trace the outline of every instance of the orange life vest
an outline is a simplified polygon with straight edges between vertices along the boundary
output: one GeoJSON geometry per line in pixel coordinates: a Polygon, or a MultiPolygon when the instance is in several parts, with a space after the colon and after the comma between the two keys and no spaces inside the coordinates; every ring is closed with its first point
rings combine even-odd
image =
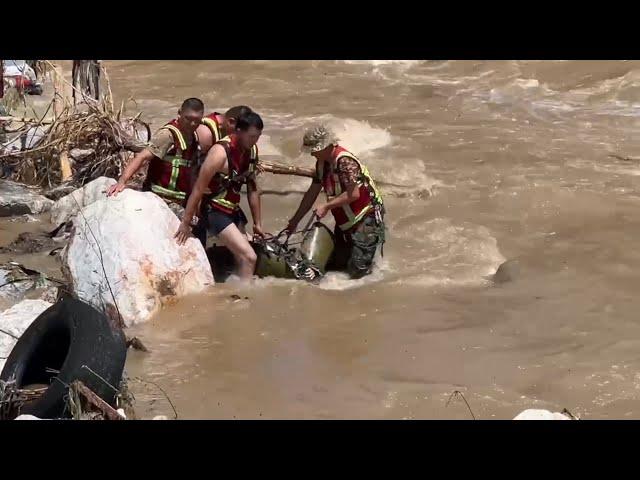
{"type": "Polygon", "coordinates": [[[189,146],[178,126],[177,119],[173,119],[160,129],[168,129],[173,137],[173,144],[167,151],[163,158],[154,157],[151,161],[148,170],[146,182],[149,186],[151,191],[163,197],[175,200],[184,200],[192,188],[192,171],[199,147],[195,133],[189,146]]]}
{"type": "Polygon", "coordinates": [[[239,207],[241,197],[240,192],[243,184],[247,182],[248,177],[254,174],[256,165],[258,158],[258,147],[255,145],[249,150],[244,149],[239,145],[237,136],[233,134],[222,139],[218,143],[224,147],[227,155],[228,174],[218,173],[214,176],[209,185],[212,196],[210,200],[211,207],[226,213],[230,214],[236,211],[239,207]]]}
{"type": "Polygon", "coordinates": [[[358,199],[350,203],[331,210],[337,225],[342,231],[349,231],[368,215],[373,213],[376,204],[383,205],[381,195],[367,169],[356,157],[338,144],[333,150],[331,163],[318,162],[316,167],[318,178],[320,179],[328,201],[340,195],[343,191],[335,166],[340,158],[347,157],[356,161],[360,169],[361,174],[358,183],[360,194],[358,199]]]}

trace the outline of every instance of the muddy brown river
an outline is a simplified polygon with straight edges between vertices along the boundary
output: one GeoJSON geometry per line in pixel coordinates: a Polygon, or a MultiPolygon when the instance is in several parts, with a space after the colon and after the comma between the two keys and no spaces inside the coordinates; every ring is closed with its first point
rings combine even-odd
{"type": "MultiPolygon", "coordinates": [[[[387,209],[388,241],[372,276],[355,282],[333,273],[318,286],[276,279],[257,280],[250,285],[218,284],[206,294],[182,299],[150,321],[127,332],[142,339],[151,353],[130,351],[126,367],[140,416],[174,413],[159,386],[168,394],[181,418],[404,419],[471,418],[461,399],[447,402],[453,391],[461,391],[478,419],[509,419],[525,408],[567,409],[586,418],[640,418],[640,301],[636,297],[640,282],[640,136],[640,62],[624,61],[152,61],[106,61],[116,102],[134,98],[127,106],[157,128],[174,116],[184,97],[200,96],[209,111],[246,103],[263,116],[265,129],[259,145],[263,158],[310,167],[314,159],[298,152],[303,128],[320,119],[333,127],[346,147],[360,156],[374,177],[393,185],[383,188],[387,209]],[[517,261],[513,279],[496,285],[488,279],[505,260],[517,261]]],[[[262,189],[287,193],[263,195],[264,227],[273,233],[282,229],[298,204],[309,179],[263,175],[262,189]]],[[[18,232],[45,226],[1,221],[0,241],[7,244],[18,232]]],[[[41,268],[50,259],[31,255],[16,260],[41,268]]]]}

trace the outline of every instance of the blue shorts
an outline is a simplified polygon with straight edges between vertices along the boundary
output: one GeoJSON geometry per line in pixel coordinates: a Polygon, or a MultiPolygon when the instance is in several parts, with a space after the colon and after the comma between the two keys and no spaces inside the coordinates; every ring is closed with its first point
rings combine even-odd
{"type": "Polygon", "coordinates": [[[233,214],[228,214],[215,208],[211,208],[208,213],[207,230],[211,235],[218,235],[231,224],[235,224],[239,229],[247,224],[248,221],[242,209],[237,209],[233,214]]]}

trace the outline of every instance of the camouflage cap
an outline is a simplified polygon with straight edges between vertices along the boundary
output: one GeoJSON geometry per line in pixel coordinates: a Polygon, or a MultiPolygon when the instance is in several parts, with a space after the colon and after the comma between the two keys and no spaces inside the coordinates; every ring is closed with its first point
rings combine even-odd
{"type": "Polygon", "coordinates": [[[330,145],[336,145],[339,140],[331,129],[324,125],[320,124],[312,127],[305,131],[303,138],[302,152],[303,151],[312,153],[320,151],[330,145]]]}

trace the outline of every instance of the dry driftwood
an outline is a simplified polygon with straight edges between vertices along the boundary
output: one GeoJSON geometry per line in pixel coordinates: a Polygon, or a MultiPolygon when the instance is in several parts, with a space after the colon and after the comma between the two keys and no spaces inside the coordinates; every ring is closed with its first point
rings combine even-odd
{"type": "Polygon", "coordinates": [[[69,387],[74,390],[78,397],[81,395],[89,405],[97,409],[109,420],[124,420],[124,418],[113,408],[92,391],[80,380],[75,380],[69,387]]]}
{"type": "MultiPolygon", "coordinates": [[[[280,175],[292,175],[311,178],[315,175],[315,168],[300,167],[273,162],[265,162],[260,160],[258,165],[260,170],[264,172],[280,175]]],[[[388,187],[394,190],[385,194],[388,195],[401,198],[408,197],[419,197],[417,198],[429,197],[433,194],[430,188],[417,189],[410,185],[401,185],[374,179],[377,186],[388,187]]],[[[304,193],[302,192],[290,191],[278,192],[270,190],[265,190],[261,193],[277,194],[304,193]]]]}
{"type": "Polygon", "coordinates": [[[15,381],[13,379],[6,382],[0,381],[0,420],[8,420],[20,415],[22,409],[41,397],[48,387],[47,385],[32,385],[25,388],[17,388],[15,381]]]}
{"type": "Polygon", "coordinates": [[[40,120],[32,118],[24,117],[4,116],[0,116],[0,122],[13,122],[24,123],[31,124],[29,123],[45,125],[52,124],[54,120],[40,120]]]}
{"type": "Polygon", "coordinates": [[[265,162],[261,160],[259,163],[259,167],[262,171],[274,174],[293,175],[306,177],[310,178],[314,176],[315,172],[314,168],[309,168],[299,167],[288,165],[271,162],[265,162]]]}
{"type": "MultiPolygon", "coordinates": [[[[103,103],[92,102],[89,98],[86,104],[87,111],[78,111],[70,107],[64,110],[50,125],[42,141],[34,148],[24,151],[8,153],[0,156],[0,163],[10,170],[12,179],[20,182],[50,187],[58,185],[70,178],[74,185],[83,185],[100,176],[119,177],[132,152],[138,152],[146,147],[146,143],[134,137],[131,132],[140,125],[148,130],[148,126],[137,117],[121,119],[121,112],[115,114],[103,103]],[[92,154],[71,164],[68,153],[75,148],[92,151],[92,154]]],[[[31,126],[43,125],[45,121],[37,121],[27,124],[31,126]]]]}
{"type": "Polygon", "coordinates": [[[0,156],[0,166],[4,171],[8,171],[11,179],[25,183],[48,187],[56,186],[65,181],[80,186],[100,176],[118,177],[133,152],[140,152],[147,144],[136,138],[136,126],[143,126],[149,135],[149,126],[140,120],[139,115],[131,118],[123,118],[124,102],[118,111],[114,108],[108,75],[104,69],[102,71],[106,86],[99,102],[88,96],[66,80],[60,70],[60,66],[48,61],[42,61],[54,72],[55,88],[54,98],[41,119],[15,118],[11,116],[10,120],[26,124],[23,128],[15,132],[17,138],[26,133],[29,128],[47,125],[44,138],[33,148],[23,151],[6,153],[0,156]],[[81,159],[71,159],[70,152],[74,149],[91,150],[93,154],[81,159]],[[84,100],[78,107],[71,104],[65,91],[69,89],[84,100]],[[53,120],[44,118],[52,111],[54,115],[53,120]]]}

